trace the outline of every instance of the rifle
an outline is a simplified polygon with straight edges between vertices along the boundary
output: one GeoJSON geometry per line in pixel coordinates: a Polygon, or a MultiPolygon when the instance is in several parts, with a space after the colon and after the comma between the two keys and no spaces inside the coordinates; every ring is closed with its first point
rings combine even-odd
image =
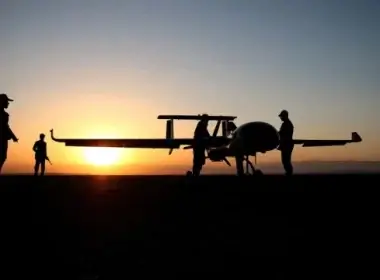
{"type": "Polygon", "coordinates": [[[52,164],[48,156],[46,156],[46,160],[50,163],[51,166],[52,164]]]}

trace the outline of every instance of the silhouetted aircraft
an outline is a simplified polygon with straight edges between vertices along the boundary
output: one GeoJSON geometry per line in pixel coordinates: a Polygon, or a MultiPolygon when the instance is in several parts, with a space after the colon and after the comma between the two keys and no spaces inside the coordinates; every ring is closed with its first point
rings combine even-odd
{"type": "MultiPolygon", "coordinates": [[[[277,130],[269,123],[257,121],[249,122],[237,127],[233,121],[237,118],[234,116],[211,116],[206,117],[210,121],[218,121],[212,135],[208,138],[203,140],[207,142],[207,157],[210,161],[215,162],[225,161],[231,167],[228,157],[233,157],[237,160],[245,162],[245,174],[261,174],[260,170],[256,169],[249,159],[250,156],[255,156],[255,161],[258,153],[265,153],[277,149],[279,145],[279,135],[277,130]],[[220,126],[222,126],[222,136],[217,136],[220,126]]],[[[56,142],[65,143],[66,146],[87,147],[108,147],[131,148],[169,149],[169,156],[174,149],[179,149],[182,145],[186,149],[192,149],[193,138],[174,138],[174,120],[200,120],[202,115],[159,115],[157,119],[166,119],[166,138],[136,139],[65,139],[55,138],[53,134],[53,129],[50,130],[52,140],[56,142]]],[[[352,132],[352,137],[348,140],[329,140],[307,139],[293,139],[294,145],[301,145],[305,147],[334,146],[339,146],[363,141],[357,132],[352,132]]]]}

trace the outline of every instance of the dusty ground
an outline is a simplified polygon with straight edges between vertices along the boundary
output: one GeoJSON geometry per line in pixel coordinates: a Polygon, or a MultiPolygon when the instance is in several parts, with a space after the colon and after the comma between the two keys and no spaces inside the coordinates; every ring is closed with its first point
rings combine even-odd
{"type": "Polygon", "coordinates": [[[184,177],[154,176],[145,177],[117,176],[106,177],[66,176],[50,176],[43,178],[23,176],[0,176],[1,238],[1,269],[2,279],[15,279],[21,276],[57,279],[116,279],[148,274],[157,277],[178,272],[211,272],[223,275],[228,272],[233,275],[244,274],[258,279],[333,278],[374,276],[379,273],[374,268],[378,245],[379,175],[297,176],[290,178],[282,176],[268,176],[257,178],[239,179],[233,176],[205,176],[196,181],[187,181],[184,177]]]}

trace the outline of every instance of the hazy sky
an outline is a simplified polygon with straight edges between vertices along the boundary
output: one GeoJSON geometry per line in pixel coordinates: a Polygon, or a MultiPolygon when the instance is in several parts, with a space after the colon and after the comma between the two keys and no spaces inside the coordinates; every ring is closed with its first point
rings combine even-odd
{"type": "MultiPolygon", "coordinates": [[[[68,1],[2,0],[0,8],[0,92],[6,92],[16,100],[8,110],[11,115],[11,124],[20,140],[18,144],[11,143],[7,168],[18,166],[28,169],[33,165],[33,153],[31,148],[39,133],[54,128],[58,137],[90,137],[94,136],[137,137],[165,137],[165,123],[156,119],[158,114],[196,114],[206,112],[210,114],[232,114],[238,116],[237,125],[252,120],[264,120],[279,128],[280,122],[277,116],[281,109],[288,109],[295,128],[295,138],[349,138],[351,131],[358,131],[364,139],[364,143],[338,148],[297,148],[293,160],[380,160],[379,138],[380,70],[380,1],[354,1],[252,0],[154,0],[148,1],[82,0],[68,1]]],[[[166,162],[172,164],[179,162],[191,164],[191,151],[180,151],[168,158],[167,151],[140,151],[122,150],[123,164],[166,162]]],[[[48,139],[50,154],[57,170],[65,165],[86,164],[81,154],[82,148],[67,148],[48,139]]],[[[176,123],[176,136],[191,136],[195,122],[176,123]]],[[[264,155],[261,160],[279,161],[279,152],[264,155]]]]}

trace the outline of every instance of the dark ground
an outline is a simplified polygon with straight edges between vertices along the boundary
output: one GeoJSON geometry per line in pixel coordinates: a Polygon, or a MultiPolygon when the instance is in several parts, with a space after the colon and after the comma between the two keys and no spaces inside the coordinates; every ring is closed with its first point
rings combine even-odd
{"type": "Polygon", "coordinates": [[[330,278],[342,279],[348,276],[356,278],[378,278],[376,270],[379,238],[378,193],[380,175],[295,176],[289,179],[283,176],[269,176],[239,179],[233,176],[204,176],[193,182],[186,181],[185,177],[155,176],[144,177],[120,176],[101,177],[77,176],[49,176],[42,178],[23,176],[0,176],[1,238],[0,250],[2,258],[0,274],[2,279],[15,279],[21,276],[55,279],[122,279],[149,274],[158,277],[178,272],[214,272],[210,275],[245,275],[259,279],[330,278]]]}

